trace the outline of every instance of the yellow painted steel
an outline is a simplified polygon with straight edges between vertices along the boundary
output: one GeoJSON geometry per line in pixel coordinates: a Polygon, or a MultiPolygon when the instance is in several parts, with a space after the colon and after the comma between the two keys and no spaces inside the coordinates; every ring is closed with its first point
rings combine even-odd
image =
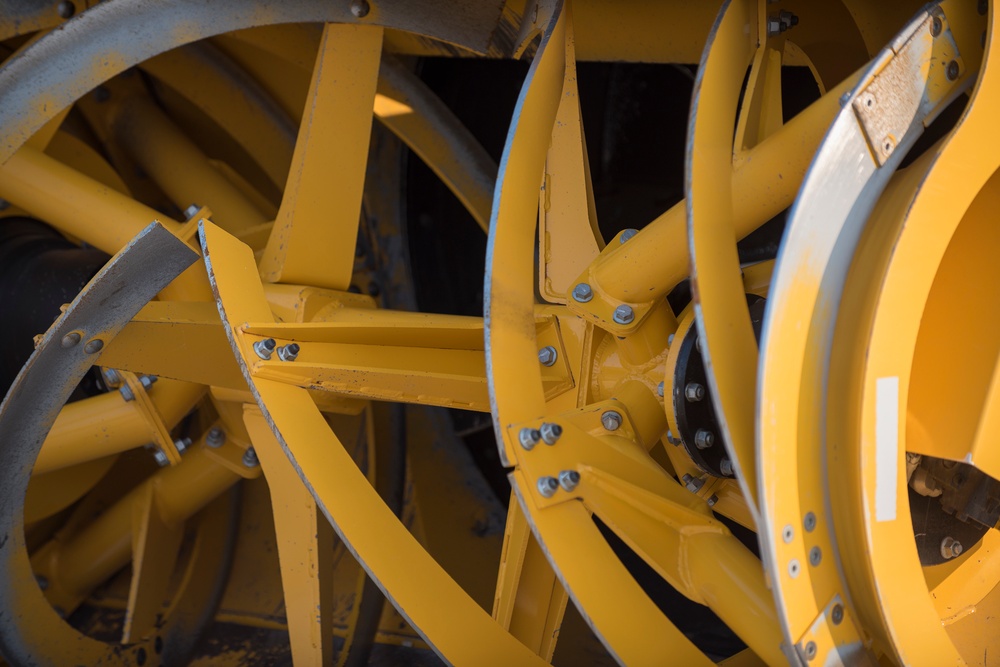
{"type": "Polygon", "coordinates": [[[281,208],[261,262],[261,273],[268,282],[296,283],[345,290],[349,285],[358,230],[375,91],[382,44],[382,29],[368,26],[339,26],[330,24],[324,30],[281,208]]]}

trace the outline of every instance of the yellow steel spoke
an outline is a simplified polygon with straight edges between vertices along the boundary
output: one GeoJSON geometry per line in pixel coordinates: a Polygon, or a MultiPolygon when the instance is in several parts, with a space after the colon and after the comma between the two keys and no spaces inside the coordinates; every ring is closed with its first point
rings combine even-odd
{"type": "Polygon", "coordinates": [[[531,526],[513,493],[508,508],[504,545],[498,576],[493,612],[494,619],[545,660],[551,660],[568,599],[567,595],[531,531],[531,526]]]}
{"type": "MultiPolygon", "coordinates": [[[[266,174],[272,186],[279,190],[284,186],[294,150],[296,127],[290,116],[272,99],[257,80],[250,76],[219,49],[206,40],[177,48],[142,63],[140,67],[197,106],[204,113],[232,135],[266,174]]],[[[218,204],[212,202],[213,210],[218,209],[218,204]]],[[[202,205],[209,201],[194,200],[202,205]]]]}
{"type": "Polygon", "coordinates": [[[126,608],[122,640],[123,644],[131,643],[141,638],[153,628],[165,600],[184,533],[184,522],[169,523],[163,519],[153,485],[146,485],[134,499],[132,535],[132,575],[126,608]]]}
{"type": "MultiPolygon", "coordinates": [[[[762,27],[758,22],[758,0],[733,0],[725,10],[709,41],[699,72],[688,151],[687,182],[688,227],[696,321],[712,397],[719,420],[719,433],[731,458],[733,467],[754,514],[757,506],[757,482],[754,447],[755,430],[757,347],[749,314],[735,241],[737,235],[732,220],[735,200],[729,183],[717,184],[718,175],[731,173],[733,148],[730,130],[736,118],[741,84],[762,27]]],[[[763,79],[769,58],[764,55],[755,71],[763,79]]],[[[743,124],[744,130],[757,120],[748,118],[743,124]]]]}
{"type": "MultiPolygon", "coordinates": [[[[47,473],[112,455],[141,446],[154,440],[149,425],[133,401],[126,401],[118,391],[66,404],[61,410],[48,434],[33,468],[34,475],[47,473]]],[[[161,378],[149,391],[149,396],[167,428],[172,429],[195,405],[205,393],[205,387],[161,378]]]]}
{"type": "MultiPolygon", "coordinates": [[[[568,592],[610,652],[621,665],[708,665],[712,664],[657,608],[624,566],[594,525],[590,512],[580,502],[565,502],[531,513],[533,527],[544,551],[558,567],[559,577],[568,592]]],[[[514,489],[527,489],[534,485],[522,472],[516,471],[511,475],[514,489]]],[[[532,500],[518,493],[519,501],[526,509],[532,500]]]]}
{"type": "Polygon", "coordinates": [[[372,114],[382,43],[382,29],[378,27],[328,24],[325,28],[281,206],[261,263],[261,273],[268,282],[300,283],[336,289],[347,289],[352,275],[372,119],[372,114]]]}
{"type": "MultiPolygon", "coordinates": [[[[565,66],[562,91],[546,159],[539,206],[539,288],[541,296],[547,301],[565,303],[576,278],[598,255],[604,244],[598,228],[578,92],[575,49],[570,10],[567,6],[567,23],[565,33],[565,66]]],[[[552,44],[549,48],[558,48],[559,44],[552,44]]]]}
{"type": "MultiPolygon", "coordinates": [[[[275,524],[287,621],[293,661],[299,664],[330,665],[333,657],[333,588],[330,581],[334,543],[332,527],[322,514],[311,493],[303,484],[256,406],[247,406],[244,412],[245,423],[268,483],[275,524]]],[[[355,608],[361,600],[355,599],[355,608]]]]}

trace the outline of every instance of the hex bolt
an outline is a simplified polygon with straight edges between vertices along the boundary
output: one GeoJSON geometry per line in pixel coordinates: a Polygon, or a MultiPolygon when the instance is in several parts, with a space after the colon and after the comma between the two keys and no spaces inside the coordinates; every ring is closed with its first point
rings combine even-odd
{"type": "Polygon", "coordinates": [[[559,485],[566,491],[569,492],[573,491],[579,483],[580,479],[580,474],[574,470],[564,470],[559,473],[558,480],[559,485]]]}
{"type": "Polygon", "coordinates": [[[300,346],[296,343],[289,343],[289,344],[277,347],[277,354],[280,360],[282,361],[291,362],[296,360],[300,350],[300,346]]]}
{"type": "Polygon", "coordinates": [[[58,14],[62,19],[68,19],[75,15],[76,9],[74,4],[68,0],[64,0],[58,4],[57,10],[58,14]]]}
{"type": "Polygon", "coordinates": [[[535,447],[541,439],[541,435],[540,430],[528,427],[526,427],[521,429],[518,436],[520,444],[525,450],[529,451],[535,447]]]}
{"type": "Polygon", "coordinates": [[[117,370],[112,368],[103,368],[101,374],[106,386],[111,387],[120,383],[121,382],[121,378],[117,370]]]}
{"type": "Polygon", "coordinates": [[[130,387],[126,384],[127,385],[123,385],[119,388],[119,392],[123,398],[125,402],[129,402],[134,400],[135,396],[130,387]]]}
{"type": "Polygon", "coordinates": [[[537,488],[539,492],[543,497],[550,498],[555,494],[559,487],[559,481],[554,477],[547,476],[539,478],[537,482],[537,488]]]}
{"type": "Polygon", "coordinates": [[[778,18],[784,26],[785,31],[799,24],[799,17],[790,11],[782,10],[779,14],[778,18]]]}
{"type": "Polygon", "coordinates": [[[705,429],[699,429],[695,435],[695,444],[697,448],[702,450],[710,448],[714,445],[715,438],[713,433],[705,429]]]}
{"type": "Polygon", "coordinates": [[[621,244],[625,243],[638,234],[638,230],[633,228],[629,228],[624,230],[621,234],[619,238],[621,244]]]}
{"type": "Polygon", "coordinates": [[[205,439],[205,442],[208,447],[215,448],[221,447],[224,443],[226,439],[226,435],[223,429],[219,427],[212,427],[208,432],[205,439]]]}
{"type": "Polygon", "coordinates": [[[689,402],[697,402],[703,400],[705,396],[705,390],[702,384],[693,382],[687,384],[684,391],[686,400],[689,402]]]}
{"type": "Polygon", "coordinates": [[[697,493],[705,483],[703,479],[691,477],[686,483],[685,486],[687,490],[693,493],[697,493]]]}
{"type": "Polygon", "coordinates": [[[720,471],[722,475],[727,477],[733,475],[734,471],[732,463],[729,458],[723,458],[720,463],[720,471]]]}
{"type": "Polygon", "coordinates": [[[714,507],[717,503],[719,499],[717,494],[713,494],[710,498],[707,499],[707,503],[709,507],[714,507]]]}
{"type": "Polygon", "coordinates": [[[588,283],[578,283],[573,289],[572,295],[574,300],[581,303],[585,303],[591,301],[593,297],[593,291],[591,287],[588,283]]]}
{"type": "Polygon", "coordinates": [[[192,438],[187,437],[176,440],[174,443],[176,450],[181,454],[189,448],[192,443],[192,438]]]}
{"type": "Polygon", "coordinates": [[[949,559],[957,557],[963,552],[963,547],[961,543],[949,536],[946,536],[941,543],[941,554],[945,559],[949,559]]]}
{"type": "Polygon", "coordinates": [[[270,359],[276,347],[276,342],[271,338],[256,341],[253,345],[253,348],[255,352],[261,359],[268,360],[270,359]]]}
{"type": "Polygon", "coordinates": [[[816,657],[817,653],[817,646],[815,641],[810,641],[806,643],[804,649],[804,653],[807,660],[810,661],[816,657]]]}
{"type": "Polygon", "coordinates": [[[634,312],[632,308],[626,304],[622,304],[616,308],[613,314],[613,321],[619,324],[624,325],[630,324],[634,319],[634,312]]]}
{"type": "Polygon", "coordinates": [[[776,17],[769,17],[767,20],[767,36],[776,36],[786,29],[785,25],[776,17]]]}
{"type": "Polygon", "coordinates": [[[692,475],[686,473],[682,476],[681,480],[685,485],[690,482],[693,478],[692,475]]]}
{"type": "Polygon", "coordinates": [[[538,360],[543,366],[550,367],[554,365],[558,357],[558,354],[556,350],[553,346],[546,346],[538,351],[538,360]]]}
{"type": "Polygon", "coordinates": [[[370,4],[365,0],[354,0],[351,5],[351,13],[358,18],[363,18],[369,14],[370,10],[370,4]]]}
{"type": "Polygon", "coordinates": [[[663,397],[664,395],[665,383],[662,381],[658,383],[657,389],[657,393],[659,397],[663,397]]]}
{"type": "Polygon", "coordinates": [[[79,343],[82,339],[82,334],[77,331],[73,331],[63,336],[61,343],[62,348],[69,348],[73,347],[79,343]]]}
{"type": "Polygon", "coordinates": [[[562,434],[563,430],[559,424],[546,422],[542,424],[538,432],[540,435],[542,441],[549,445],[554,445],[562,434]]]}
{"type": "Polygon", "coordinates": [[[815,546],[810,549],[809,554],[809,561],[811,565],[815,567],[819,565],[822,559],[822,552],[820,546],[815,546]]]}
{"type": "Polygon", "coordinates": [[[140,384],[147,390],[151,388],[152,384],[158,381],[158,377],[154,375],[143,375],[139,377],[140,384]]]}
{"type": "Polygon", "coordinates": [[[619,412],[612,410],[608,410],[603,413],[601,417],[601,421],[605,429],[609,431],[614,431],[620,428],[622,421],[622,417],[619,412]]]}
{"type": "Polygon", "coordinates": [[[193,219],[195,215],[199,212],[200,208],[197,204],[191,203],[184,211],[185,219],[189,220],[193,219]]]}
{"type": "Polygon", "coordinates": [[[953,81],[958,78],[960,71],[959,65],[956,60],[949,61],[946,71],[946,76],[948,80],[953,81]]]}
{"type": "Polygon", "coordinates": [[[245,467],[252,468],[259,466],[259,460],[253,447],[249,447],[245,452],[242,458],[242,462],[245,467]]]}
{"type": "Polygon", "coordinates": [[[87,342],[84,347],[84,351],[89,354],[94,354],[98,352],[102,349],[104,345],[104,341],[98,338],[94,338],[87,342]]]}
{"type": "Polygon", "coordinates": [[[160,467],[164,467],[169,464],[169,460],[166,454],[161,450],[156,450],[153,455],[156,462],[160,467]]]}
{"type": "Polygon", "coordinates": [[[844,609],[841,604],[837,604],[832,608],[831,615],[831,619],[834,625],[839,625],[843,621],[844,615],[844,609]]]}
{"type": "Polygon", "coordinates": [[[817,521],[814,513],[810,511],[805,514],[803,522],[803,526],[806,532],[811,532],[815,529],[817,521]]]}

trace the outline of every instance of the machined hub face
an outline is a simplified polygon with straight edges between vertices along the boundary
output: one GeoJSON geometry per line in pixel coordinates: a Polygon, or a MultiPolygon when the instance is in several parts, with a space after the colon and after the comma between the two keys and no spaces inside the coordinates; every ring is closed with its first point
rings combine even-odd
{"type": "Polygon", "coordinates": [[[107,0],[87,9],[71,2],[0,22],[13,52],[0,72],[0,306],[15,313],[0,337],[12,384],[0,410],[0,654],[13,664],[177,664],[185,661],[218,605],[228,573],[254,561],[239,539],[262,520],[274,528],[274,578],[295,664],[357,664],[399,627],[449,664],[545,664],[590,634],[621,664],[709,665],[724,657],[775,664],[976,664],[995,651],[1000,600],[1000,391],[996,204],[999,200],[997,28],[989,4],[942,0],[916,10],[903,1],[849,7],[841,2],[599,3],[565,0],[523,11],[513,3],[288,2],[143,5],[107,0]],[[580,84],[585,60],[664,65],[692,92],[684,149],[683,200],[629,229],[611,226],[601,201],[642,212],[660,204],[624,201],[639,189],[602,198],[592,167],[628,139],[629,99],[596,106],[580,84]],[[405,224],[428,226],[409,248],[446,262],[459,244],[406,206],[403,145],[425,164],[487,242],[482,317],[419,312],[408,272],[405,224]],[[440,100],[410,56],[471,54],[529,62],[499,162],[480,143],[486,132],[465,100],[440,100]],[[464,421],[495,432],[496,462],[452,446],[452,424],[432,407],[480,414],[464,421]],[[84,621],[112,588],[122,594],[112,632],[84,621]],[[747,245],[785,224],[777,253],[747,245]],[[505,522],[484,478],[505,491],[511,489],[505,522]],[[606,115],[595,131],[583,118],[597,107],[606,115]],[[685,39],[662,40],[664,24],[685,39]],[[243,503],[239,491],[267,488],[243,503]]]}

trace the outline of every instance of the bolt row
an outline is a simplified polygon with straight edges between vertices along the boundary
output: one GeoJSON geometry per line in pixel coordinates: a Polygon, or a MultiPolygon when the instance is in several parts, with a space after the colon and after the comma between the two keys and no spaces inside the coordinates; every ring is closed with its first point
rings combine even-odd
{"type": "Polygon", "coordinates": [[[278,346],[273,338],[268,338],[254,342],[253,348],[258,357],[264,360],[270,360],[273,354],[276,352],[280,360],[288,362],[294,361],[297,357],[300,351],[300,346],[296,343],[290,343],[286,345],[278,346]]]}

